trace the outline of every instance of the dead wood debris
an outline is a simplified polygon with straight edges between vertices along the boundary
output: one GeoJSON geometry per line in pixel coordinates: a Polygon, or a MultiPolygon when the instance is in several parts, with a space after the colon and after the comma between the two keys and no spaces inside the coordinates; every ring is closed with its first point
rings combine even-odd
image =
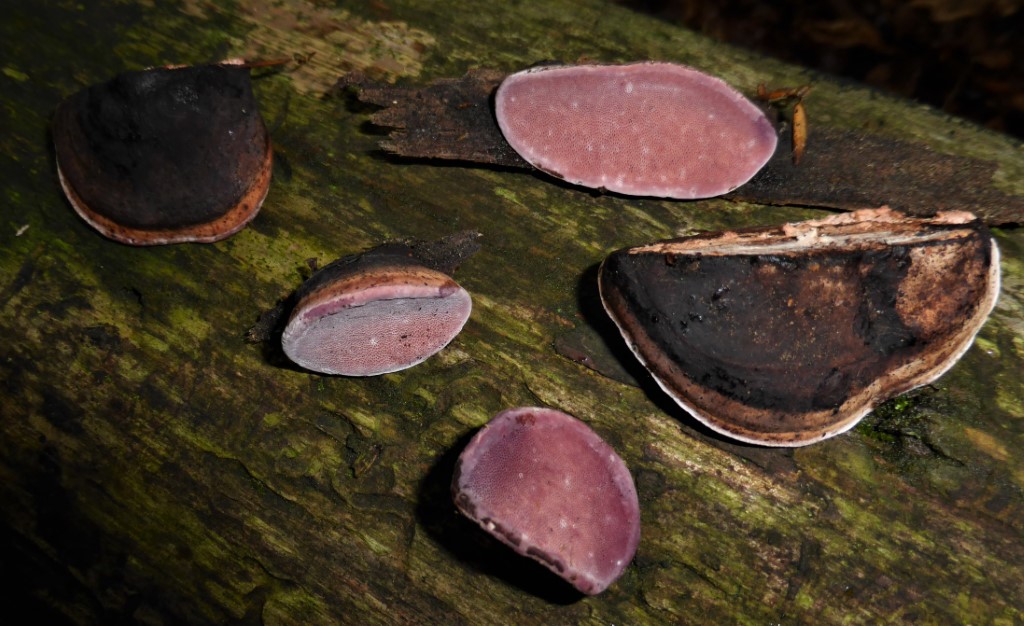
{"type": "MultiPolygon", "coordinates": [[[[968,210],[980,216],[989,225],[1024,223],[1024,197],[1002,193],[991,184],[997,163],[939,153],[920,143],[901,141],[877,135],[818,125],[807,139],[802,161],[796,167],[787,151],[777,151],[767,165],[748,183],[725,196],[730,199],[769,204],[799,205],[846,210],[885,205],[919,216],[929,216],[940,210],[968,210]]],[[[359,101],[383,107],[371,115],[371,123],[391,130],[379,145],[384,151],[402,157],[417,159],[438,159],[527,170],[533,169],[506,143],[493,116],[492,94],[506,74],[497,70],[477,69],[458,79],[439,79],[423,87],[399,87],[371,82],[355,74],[340,78],[337,88],[354,87],[359,101]]]]}

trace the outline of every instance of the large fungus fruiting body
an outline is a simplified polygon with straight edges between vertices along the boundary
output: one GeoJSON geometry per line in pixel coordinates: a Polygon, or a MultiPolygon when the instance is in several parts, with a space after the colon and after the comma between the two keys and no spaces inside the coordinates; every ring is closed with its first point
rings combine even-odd
{"type": "Polygon", "coordinates": [[[966,351],[996,302],[999,285],[998,249],[988,230],[971,213],[951,212],[916,220],[884,208],[775,227],[695,236],[621,250],[610,255],[600,268],[599,283],[603,304],[633,351],[667,393],[702,422],[722,434],[747,442],[776,446],[801,446],[845,432],[882,401],[938,378],[966,351]]]}
{"type": "Polygon", "coordinates": [[[270,187],[272,153],[269,137],[252,92],[249,68],[239,62],[204,66],[159,68],[121,74],[108,82],[87,88],[62,101],[55,114],[53,132],[59,178],[72,207],[85,221],[109,238],[135,245],[217,241],[235,233],[255,217],[270,187]]]}
{"type": "Polygon", "coordinates": [[[303,284],[296,293],[296,304],[282,335],[283,350],[290,359],[304,368],[322,373],[353,376],[369,376],[397,371],[416,365],[442,349],[460,332],[471,314],[471,296],[445,272],[430,266],[407,244],[386,244],[367,252],[342,258],[324,267],[303,284]]]}
{"type": "Polygon", "coordinates": [[[638,497],[628,468],[612,448],[580,420],[559,411],[544,408],[522,407],[501,411],[472,439],[459,458],[452,486],[455,503],[461,512],[478,523],[483,529],[521,554],[537,560],[586,594],[598,594],[619,578],[634,556],[640,537],[638,497]]]}
{"type": "Polygon", "coordinates": [[[495,95],[496,119],[506,140],[529,164],[571,183],[631,195],[692,199],[725,194],[749,180],[773,156],[778,135],[760,108],[722,80],[685,66],[667,63],[640,63],[625,65],[542,66],[510,75],[501,84],[495,95]]]}

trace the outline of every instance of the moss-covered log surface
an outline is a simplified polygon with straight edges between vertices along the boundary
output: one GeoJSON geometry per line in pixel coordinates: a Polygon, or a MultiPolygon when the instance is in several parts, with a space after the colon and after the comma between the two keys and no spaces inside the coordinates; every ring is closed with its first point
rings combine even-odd
{"type": "Polygon", "coordinates": [[[381,153],[366,110],[347,96],[323,97],[340,74],[357,69],[378,80],[413,85],[485,66],[508,72],[544,59],[669,60],[698,65],[752,94],[757,83],[816,85],[807,106],[811,122],[925,144],[938,152],[995,163],[992,187],[1001,194],[1024,196],[1024,154],[1017,143],[926,109],[729,48],[596,0],[486,4],[388,0],[343,8],[314,0],[209,2],[49,2],[6,5],[0,25],[0,331],[0,498],[2,583],[18,602],[78,622],[453,623],[1022,623],[1024,609],[1024,230],[997,228],[1005,284],[996,310],[963,360],[934,384],[887,403],[844,436],[793,451],[730,444],[705,432],[632,365],[594,300],[595,266],[613,249],[698,230],[769,224],[823,215],[819,210],[718,201],[677,202],[598,195],[518,171],[401,160],[381,153]],[[127,69],[230,58],[300,57],[308,61],[254,81],[277,156],[272,187],[262,212],[247,230],[219,244],[134,248],[104,240],[75,215],[60,192],[47,130],[60,98],[127,69]],[[527,404],[549,405],[582,418],[615,447],[633,471],[642,504],[642,540],[633,566],[603,595],[581,599],[545,570],[516,556],[456,514],[448,492],[454,460],[472,433],[501,408],[527,404]],[[436,238],[465,228],[481,231],[483,247],[455,276],[474,296],[474,312],[464,331],[443,352],[411,370],[368,379],[317,376],[289,366],[274,346],[246,343],[246,331],[309,273],[308,258],[323,262],[395,237],[436,238]]]}

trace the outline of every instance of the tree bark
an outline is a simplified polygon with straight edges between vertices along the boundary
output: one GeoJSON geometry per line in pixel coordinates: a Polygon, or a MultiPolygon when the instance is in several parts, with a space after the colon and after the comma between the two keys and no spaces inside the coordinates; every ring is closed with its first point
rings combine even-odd
{"type": "Polygon", "coordinates": [[[845,435],[806,448],[779,450],[736,445],[705,432],[634,364],[595,299],[595,266],[612,250],[685,233],[778,223],[823,215],[817,210],[721,200],[677,202],[596,194],[520,171],[398,158],[381,153],[365,107],[343,95],[325,96],[340,75],[357,69],[379,80],[413,85],[483,66],[509,72],[545,59],[670,60],[697,66],[752,94],[757,85],[816,85],[806,103],[812,137],[815,123],[926,145],[936,152],[993,164],[992,190],[1020,202],[1024,194],[1024,157],[1017,142],[927,109],[719,44],[599,0],[473,4],[396,0],[340,9],[309,0],[163,3],[17,3],[0,23],[1,185],[7,204],[0,216],[0,438],[0,568],[9,602],[73,623],[544,623],[1015,623],[1024,620],[1024,276],[1024,231],[996,228],[1004,273],[1001,300],[970,352],[935,384],[890,401],[845,435]],[[50,117],[60,98],[125,70],[172,63],[202,63],[231,57],[299,59],[285,70],[257,72],[256,90],[275,148],[274,181],[261,213],[247,229],[220,244],[132,248],[103,239],[76,216],[61,195],[47,135],[50,117]],[[515,555],[456,513],[448,490],[456,457],[475,430],[503,407],[549,405],[585,420],[619,452],[637,479],[643,536],[634,564],[605,594],[581,599],[540,566],[515,555]],[[407,371],[366,379],[319,376],[290,366],[273,343],[246,343],[246,331],[319,263],[396,238],[434,239],[467,228],[483,233],[482,248],[454,276],[474,297],[474,312],[463,332],[443,352],[407,371]]]}

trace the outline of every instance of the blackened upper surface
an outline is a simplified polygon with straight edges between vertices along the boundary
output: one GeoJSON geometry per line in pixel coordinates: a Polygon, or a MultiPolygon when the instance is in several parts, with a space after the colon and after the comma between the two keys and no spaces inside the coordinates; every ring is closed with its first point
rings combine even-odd
{"type": "MultiPolygon", "coordinates": [[[[981,225],[964,238],[905,245],[867,245],[851,249],[805,250],[782,254],[702,255],[630,254],[627,249],[609,256],[601,275],[602,292],[612,308],[618,309],[617,322],[637,339],[637,348],[661,380],[672,386],[680,377],[750,407],[781,415],[837,410],[844,401],[883,375],[950,340],[977,309],[986,285],[992,243],[981,225]],[[932,258],[943,260],[937,272],[926,268],[932,258]],[[943,310],[942,320],[928,313],[943,310]]],[[[701,397],[688,400],[700,406],[701,397]]]]}
{"type": "Polygon", "coordinates": [[[364,272],[381,268],[415,267],[420,265],[409,246],[399,243],[388,243],[364,252],[344,256],[321,268],[302,284],[295,293],[294,300],[298,302],[334,282],[364,272]]]}
{"type": "Polygon", "coordinates": [[[480,234],[473,231],[461,231],[435,241],[410,240],[385,243],[364,252],[344,256],[330,263],[319,270],[298,289],[295,295],[296,302],[338,280],[364,272],[383,268],[424,267],[436,270],[449,275],[466,259],[478,251],[480,234]]]}
{"type": "Polygon", "coordinates": [[[121,74],[109,82],[87,88],[66,99],[57,110],[53,130],[58,162],[65,177],[88,209],[125,226],[141,229],[170,229],[210,222],[235,207],[264,167],[270,140],[252,92],[249,69],[243,66],[209,65],[169,69],[155,69],[121,74]]]}

